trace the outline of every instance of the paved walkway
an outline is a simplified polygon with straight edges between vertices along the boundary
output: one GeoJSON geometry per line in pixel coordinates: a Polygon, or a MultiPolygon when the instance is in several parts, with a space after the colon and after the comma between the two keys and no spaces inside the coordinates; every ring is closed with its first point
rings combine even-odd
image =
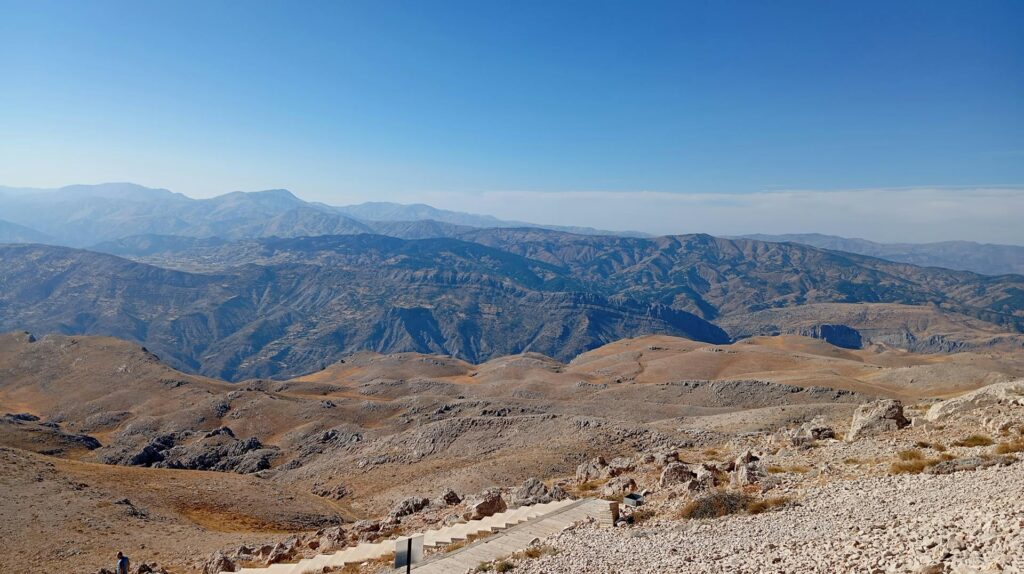
{"type": "MultiPolygon", "coordinates": [[[[591,509],[592,505],[585,504],[599,501],[587,499],[579,501],[565,500],[515,508],[481,519],[443,527],[423,533],[425,548],[433,548],[447,545],[453,542],[470,539],[483,533],[490,534],[513,528],[517,525],[525,525],[559,515],[571,509],[575,509],[573,516],[579,515],[582,510],[591,509]]],[[[312,558],[303,559],[296,563],[281,563],[263,567],[245,568],[238,571],[242,574],[308,574],[319,571],[326,567],[338,568],[350,564],[357,564],[394,554],[396,539],[363,543],[329,554],[320,554],[312,558]]],[[[603,502],[606,510],[608,502],[603,502]]]]}
{"type": "MultiPolygon", "coordinates": [[[[556,511],[512,527],[507,530],[487,537],[458,550],[449,553],[436,555],[412,568],[418,574],[461,574],[476,567],[481,563],[504,558],[516,552],[526,550],[535,539],[547,537],[578,521],[590,518],[598,519],[603,526],[612,526],[612,502],[594,499],[582,499],[556,511]]],[[[404,572],[403,568],[395,572],[404,572]]]]}

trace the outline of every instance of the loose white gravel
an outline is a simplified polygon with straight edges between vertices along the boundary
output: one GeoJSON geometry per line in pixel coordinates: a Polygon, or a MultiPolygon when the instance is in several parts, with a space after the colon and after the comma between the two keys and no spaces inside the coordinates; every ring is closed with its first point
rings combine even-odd
{"type": "Polygon", "coordinates": [[[1024,462],[1010,466],[938,476],[906,475],[836,481],[809,489],[798,505],[754,516],[742,515],[710,520],[669,521],[629,528],[600,529],[590,524],[552,536],[547,542],[560,551],[556,554],[517,562],[514,572],[545,574],[588,572],[613,573],[644,573],[687,572],[699,573],[914,572],[983,572],[1024,573],[1024,462]]]}

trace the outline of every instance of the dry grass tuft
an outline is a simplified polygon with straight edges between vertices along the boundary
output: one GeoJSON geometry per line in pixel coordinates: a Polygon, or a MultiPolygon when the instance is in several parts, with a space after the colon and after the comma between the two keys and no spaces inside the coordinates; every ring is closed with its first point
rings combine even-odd
{"type": "Polygon", "coordinates": [[[891,474],[919,474],[928,468],[941,462],[954,459],[955,457],[945,452],[937,458],[926,458],[908,453],[905,458],[904,453],[913,452],[921,453],[918,451],[904,451],[900,453],[900,460],[892,463],[889,468],[891,474]]]}
{"type": "Polygon", "coordinates": [[[936,460],[916,460],[912,461],[907,461],[893,462],[890,466],[890,474],[919,474],[929,467],[939,462],[936,460]]]}
{"type": "Polygon", "coordinates": [[[749,514],[757,514],[783,507],[790,502],[790,499],[786,497],[771,497],[765,499],[753,501],[747,504],[746,509],[749,514]]]}
{"type": "Polygon", "coordinates": [[[996,454],[1008,454],[1024,452],[1024,438],[1001,442],[996,446],[995,450],[996,454]]]}
{"type": "Polygon", "coordinates": [[[993,439],[984,435],[974,434],[954,443],[954,446],[963,447],[976,447],[989,446],[995,443],[993,439]]]}
{"type": "Polygon", "coordinates": [[[514,563],[507,560],[502,560],[497,562],[494,567],[495,571],[501,573],[510,571],[514,569],[515,567],[514,563]]]}
{"type": "Polygon", "coordinates": [[[804,474],[812,471],[809,467],[801,465],[793,465],[785,467],[783,466],[773,465],[766,468],[767,472],[773,474],[789,473],[804,474]]]}
{"type": "Polygon", "coordinates": [[[566,489],[570,494],[577,498],[581,497],[592,496],[594,492],[601,488],[607,481],[607,479],[596,479],[590,481],[568,486],[566,489]]]}
{"type": "Polygon", "coordinates": [[[898,453],[898,458],[902,461],[917,461],[922,460],[925,458],[923,454],[920,450],[912,449],[908,449],[910,450],[905,450],[898,453]]]}
{"type": "Polygon", "coordinates": [[[915,443],[915,447],[920,448],[926,448],[940,452],[944,452],[948,449],[946,446],[940,443],[931,442],[927,441],[918,441],[915,443]]]}
{"type": "Polygon", "coordinates": [[[711,459],[717,459],[721,454],[719,450],[714,448],[710,448],[703,451],[703,455],[711,459]]]}

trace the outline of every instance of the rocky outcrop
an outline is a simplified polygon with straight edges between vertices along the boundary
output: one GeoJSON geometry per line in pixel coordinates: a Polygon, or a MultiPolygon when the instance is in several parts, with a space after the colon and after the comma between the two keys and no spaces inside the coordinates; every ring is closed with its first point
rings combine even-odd
{"type": "Polygon", "coordinates": [[[666,488],[685,483],[698,477],[687,465],[680,462],[672,462],[665,467],[660,476],[659,483],[661,487],[666,488]]]}
{"type": "Polygon", "coordinates": [[[222,551],[217,551],[203,566],[203,574],[218,574],[221,572],[236,572],[236,563],[231,559],[222,551]]]}
{"type": "Polygon", "coordinates": [[[862,349],[863,343],[860,332],[853,328],[846,325],[838,324],[820,324],[812,327],[802,328],[796,331],[798,334],[823,340],[835,346],[850,349],[862,349]]]}
{"type": "Polygon", "coordinates": [[[855,413],[846,440],[851,441],[855,440],[859,437],[894,431],[909,426],[910,422],[904,415],[902,402],[897,400],[885,399],[859,406],[855,413]]]}
{"type": "Polygon", "coordinates": [[[399,518],[416,513],[428,506],[430,502],[428,498],[420,497],[409,497],[398,503],[392,510],[389,515],[392,518],[399,518]]]}
{"type": "Polygon", "coordinates": [[[1024,379],[1010,382],[991,384],[958,397],[933,405],[926,414],[927,421],[939,421],[980,408],[995,405],[1005,405],[1024,406],[1024,379]]]}
{"type": "Polygon", "coordinates": [[[448,488],[440,494],[435,500],[435,504],[438,506],[449,506],[459,504],[462,500],[460,496],[451,488],[448,488]]]}
{"type": "Polygon", "coordinates": [[[543,482],[536,478],[529,478],[511,494],[511,501],[513,506],[523,506],[549,502],[553,499],[552,498],[549,490],[543,482]]]}
{"type": "Polygon", "coordinates": [[[599,456],[587,462],[583,463],[577,467],[576,476],[576,482],[582,483],[603,478],[606,474],[606,469],[608,465],[604,458],[599,456]]]}
{"type": "Polygon", "coordinates": [[[834,429],[826,424],[820,419],[815,419],[802,425],[790,435],[790,442],[792,446],[803,446],[818,440],[829,439],[834,439],[836,435],[834,429]]]}
{"type": "Polygon", "coordinates": [[[239,440],[229,428],[222,427],[209,432],[185,431],[161,435],[149,441],[139,451],[109,453],[103,458],[106,463],[163,468],[231,472],[247,474],[270,468],[270,462],[278,453],[277,448],[266,448],[255,436],[239,440]]]}
{"type": "Polygon", "coordinates": [[[955,459],[941,462],[927,469],[926,473],[936,475],[950,474],[963,471],[970,471],[993,466],[1007,466],[1018,461],[1016,458],[1008,455],[1000,456],[978,456],[955,459]]]}
{"type": "Polygon", "coordinates": [[[637,491],[637,485],[635,480],[627,476],[623,475],[610,479],[602,488],[602,495],[606,497],[613,497],[637,491]]]}
{"type": "Polygon", "coordinates": [[[759,483],[767,476],[767,472],[759,457],[754,454],[750,451],[746,451],[737,458],[734,462],[734,469],[732,477],[732,483],[737,486],[747,486],[759,483]]]}
{"type": "Polygon", "coordinates": [[[478,520],[506,510],[507,505],[501,494],[500,490],[496,489],[489,489],[478,496],[472,499],[467,502],[467,509],[463,516],[464,520],[478,520]]]}

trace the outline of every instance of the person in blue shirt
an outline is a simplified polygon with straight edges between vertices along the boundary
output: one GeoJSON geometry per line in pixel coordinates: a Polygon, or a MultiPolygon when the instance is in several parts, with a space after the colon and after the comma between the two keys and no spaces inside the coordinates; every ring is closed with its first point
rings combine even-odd
{"type": "Polygon", "coordinates": [[[117,554],[117,564],[115,570],[115,574],[129,574],[129,560],[120,550],[117,554]]]}

